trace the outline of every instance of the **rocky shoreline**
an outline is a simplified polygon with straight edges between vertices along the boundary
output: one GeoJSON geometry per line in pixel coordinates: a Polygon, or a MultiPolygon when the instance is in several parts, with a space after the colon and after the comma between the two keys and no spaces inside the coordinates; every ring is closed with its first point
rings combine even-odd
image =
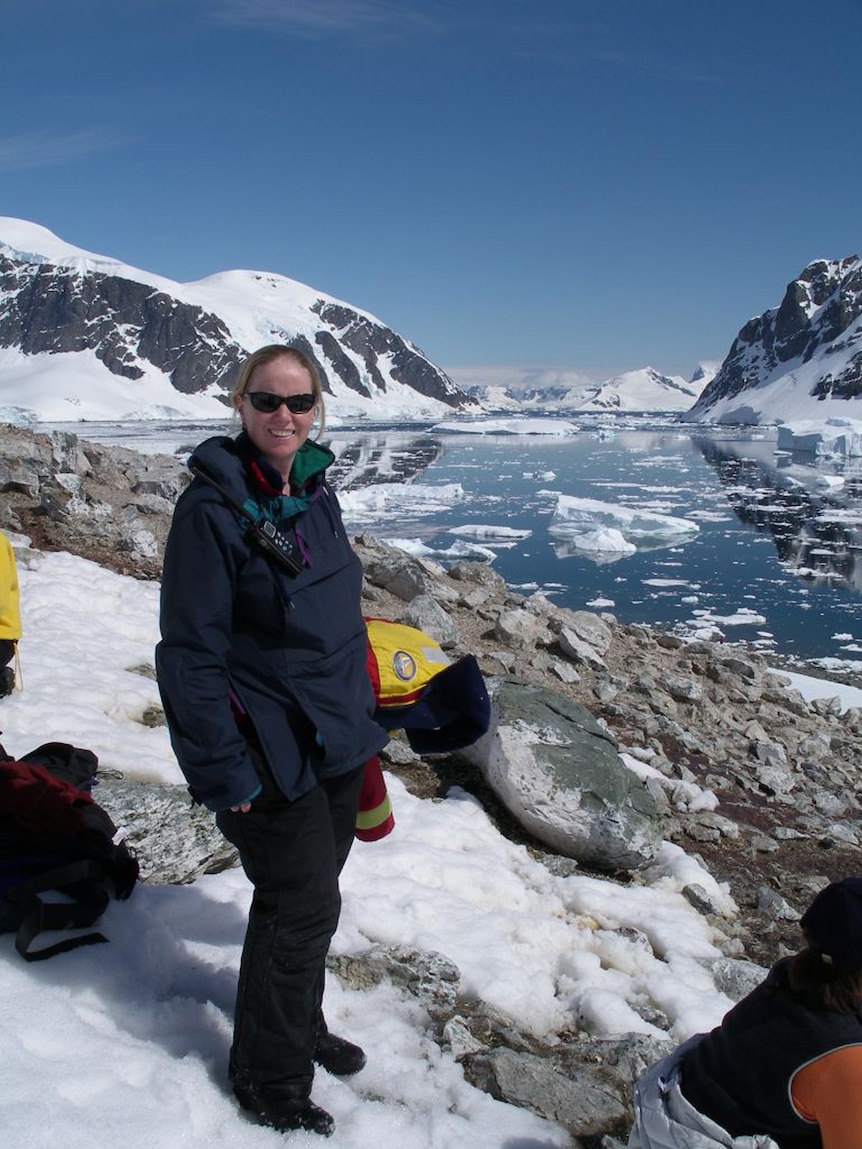
{"type": "MultiPolygon", "coordinates": [[[[621,625],[611,615],[561,609],[540,596],[516,595],[490,567],[468,562],[447,570],[361,536],[354,544],[365,568],[364,613],[413,623],[432,633],[453,658],[472,652],[488,679],[517,679],[566,699],[589,713],[623,753],[639,764],[664,837],[698,857],[716,881],[725,884],[739,912],[729,918],[706,900],[696,908],[714,920],[728,958],[767,966],[798,943],[798,917],[816,890],[830,880],[862,871],[862,815],[857,792],[862,710],[843,710],[835,697],[809,703],[776,672],[777,659],[727,643],[688,642],[643,626],[621,625]],[[692,801],[692,795],[707,793],[718,802],[692,801]]],[[[0,528],[27,536],[38,549],[68,551],[138,578],[156,579],[174,501],[188,479],[178,459],[89,444],[74,437],[3,426],[0,430],[0,528]]],[[[526,1038],[504,1038],[504,1019],[464,1018],[455,1004],[437,1013],[441,1034],[453,1050],[462,1041],[465,1070],[485,1089],[563,1121],[582,1145],[609,1145],[625,1131],[631,1076],[656,1050],[634,1039],[597,1049],[581,1035],[576,1052],[537,1050],[526,1038]],[[521,1060],[519,1084],[504,1086],[510,1056],[541,1059],[546,1074],[537,1099],[518,1094],[535,1068],[521,1060]],[[608,1109],[582,1114],[598,1097],[613,1097],[608,1109]],[[580,1102],[562,1088],[565,1081],[578,1083],[580,1102]]],[[[384,765],[420,797],[439,797],[454,783],[476,794],[504,833],[523,843],[548,865],[562,864],[553,851],[529,834],[499,799],[479,767],[464,754],[419,758],[397,739],[386,752],[384,765]]],[[[160,880],[189,880],[195,871],[175,858],[160,880]]],[[[411,985],[446,984],[446,978],[417,973],[414,959],[411,985]]],[[[213,858],[197,860],[198,871],[230,863],[213,845],[213,858]]],[[[384,963],[390,977],[405,961],[389,954],[384,963]]],[[[637,882],[637,871],[602,875],[637,882]]]]}

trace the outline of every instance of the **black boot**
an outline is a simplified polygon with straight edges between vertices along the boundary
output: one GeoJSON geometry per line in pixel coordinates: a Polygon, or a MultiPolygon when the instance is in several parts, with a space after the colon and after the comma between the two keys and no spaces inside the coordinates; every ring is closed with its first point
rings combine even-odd
{"type": "Polygon", "coordinates": [[[366,1056],[363,1050],[357,1045],[330,1033],[322,1014],[319,1018],[317,1038],[313,1058],[314,1062],[334,1075],[343,1077],[352,1075],[360,1071],[366,1064],[366,1056]]]}
{"type": "Polygon", "coordinates": [[[305,1130],[329,1137],[334,1131],[335,1125],[333,1117],[326,1111],[311,1101],[309,1095],[310,1085],[281,1086],[258,1090],[237,1080],[234,1084],[235,1095],[241,1107],[252,1114],[257,1123],[280,1132],[295,1130],[305,1130]]]}

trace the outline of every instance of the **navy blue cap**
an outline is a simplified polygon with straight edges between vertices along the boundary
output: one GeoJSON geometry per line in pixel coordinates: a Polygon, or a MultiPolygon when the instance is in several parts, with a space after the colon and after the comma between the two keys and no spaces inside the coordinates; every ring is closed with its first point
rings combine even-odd
{"type": "Polygon", "coordinates": [[[862,966],[862,877],[851,877],[830,884],[818,893],[802,917],[800,923],[810,947],[819,953],[825,962],[839,969],[852,969],[862,966]]]}
{"type": "Polygon", "coordinates": [[[446,753],[469,746],[487,732],[490,724],[491,706],[483,676],[474,655],[465,655],[456,662],[445,667],[431,678],[416,703],[400,707],[381,707],[375,713],[375,719],[388,730],[403,729],[410,746],[417,754],[446,753]]]}

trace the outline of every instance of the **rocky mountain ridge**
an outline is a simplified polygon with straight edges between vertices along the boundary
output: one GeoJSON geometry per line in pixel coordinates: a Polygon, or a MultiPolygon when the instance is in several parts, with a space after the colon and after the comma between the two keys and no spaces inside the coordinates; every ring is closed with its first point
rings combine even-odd
{"type": "MultiPolygon", "coordinates": [[[[43,418],[59,418],[58,414],[40,414],[44,387],[30,385],[35,376],[61,363],[53,357],[69,356],[62,369],[69,378],[82,371],[91,377],[90,390],[111,388],[111,377],[132,383],[138,411],[157,405],[195,416],[217,417],[225,406],[242,358],[261,345],[296,339],[320,369],[324,390],[338,405],[368,414],[382,401],[437,414],[475,407],[475,402],[413,344],[368,313],[281,276],[252,272],[228,272],[194,284],[181,284],[75,249],[35,224],[0,218],[0,348],[16,354],[0,362],[0,400],[43,418]]],[[[68,389],[68,403],[87,404],[71,378],[56,385],[68,389]]]]}
{"type": "Polygon", "coordinates": [[[626,372],[602,381],[570,385],[563,381],[551,383],[536,382],[522,387],[477,384],[467,388],[468,392],[491,411],[548,412],[559,413],[594,412],[624,413],[629,412],[679,412],[688,410],[699,396],[714,372],[714,367],[700,364],[690,380],[677,376],[667,376],[651,367],[626,372]]]}
{"type": "Polygon", "coordinates": [[[749,320],[740,331],[719,371],[684,417],[686,421],[715,421],[723,423],[775,423],[805,416],[824,419],[833,414],[853,415],[851,401],[862,396],[862,260],[855,255],[839,260],[817,260],[807,265],[787,287],[781,304],[749,320]],[[806,401],[803,409],[796,409],[799,400],[806,401]]]}

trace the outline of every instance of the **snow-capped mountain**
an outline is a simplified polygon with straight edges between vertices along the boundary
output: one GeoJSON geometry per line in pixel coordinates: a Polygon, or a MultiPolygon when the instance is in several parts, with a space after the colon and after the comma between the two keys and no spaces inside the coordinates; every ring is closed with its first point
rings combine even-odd
{"type": "Polygon", "coordinates": [[[80,419],[219,418],[228,416],[226,401],[244,355],[263,345],[297,338],[320,368],[330,417],[441,417],[462,409],[475,410],[478,405],[414,345],[368,313],[289,278],[264,272],[232,270],[190,283],[179,283],[70,245],[43,227],[23,220],[0,217],[0,418],[7,420],[75,421],[80,419]]]}
{"type": "Polygon", "coordinates": [[[718,365],[705,362],[700,364],[690,380],[677,376],[666,376],[649,367],[623,373],[601,382],[580,381],[570,386],[563,383],[531,385],[519,390],[511,386],[478,385],[468,389],[486,408],[497,411],[516,410],[577,412],[582,411],[635,412],[683,412],[689,409],[715,374],[718,365]]]}
{"type": "Polygon", "coordinates": [[[809,264],[787,288],[780,306],[751,319],[741,330],[717,374],[688,413],[684,420],[757,425],[806,420],[826,421],[831,418],[862,418],[862,260],[855,255],[839,260],[818,260],[809,264]]]}

